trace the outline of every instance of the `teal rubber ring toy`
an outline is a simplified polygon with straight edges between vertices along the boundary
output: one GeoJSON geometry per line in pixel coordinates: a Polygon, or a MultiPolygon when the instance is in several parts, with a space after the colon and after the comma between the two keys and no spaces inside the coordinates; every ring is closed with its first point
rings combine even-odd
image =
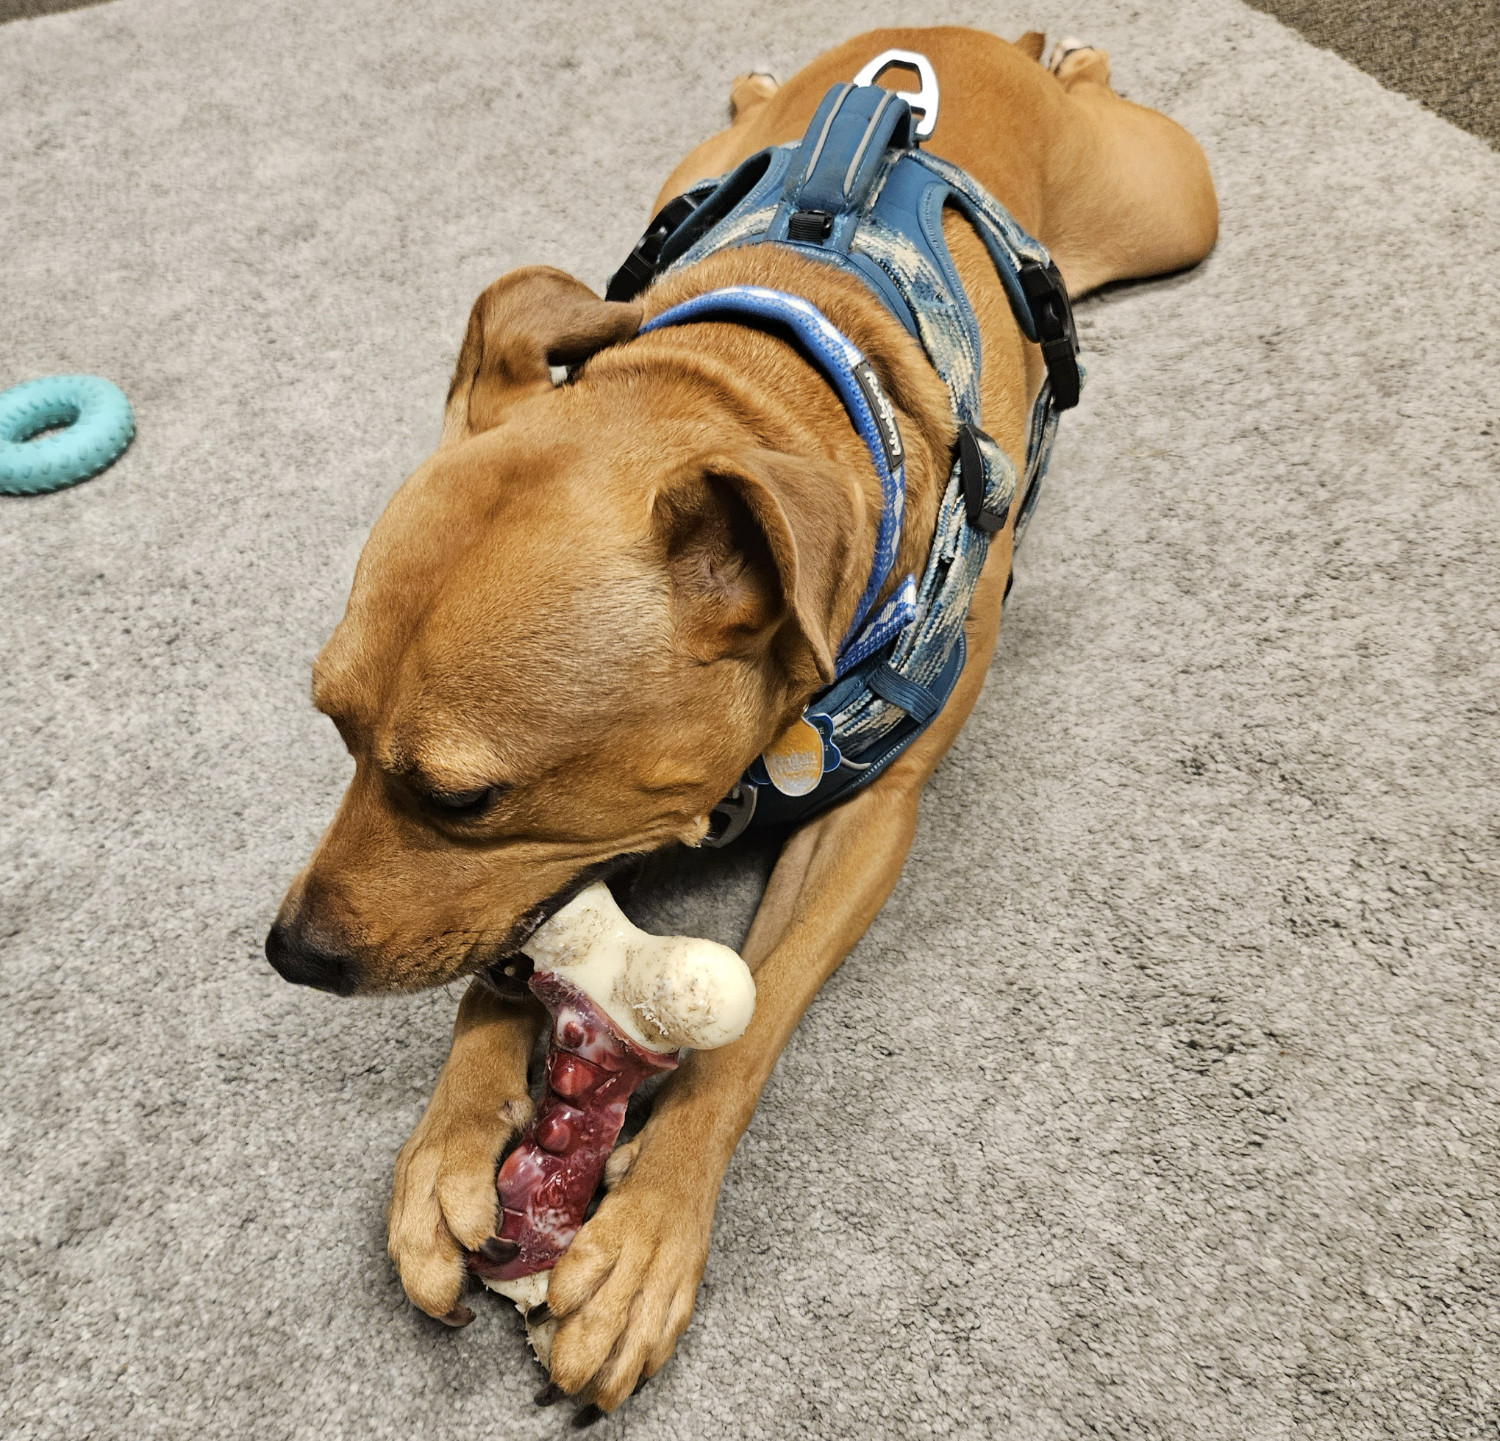
{"type": "Polygon", "coordinates": [[[128,447],[135,433],[135,420],[129,401],[118,387],[99,376],[64,375],[30,381],[0,393],[0,493],[16,495],[52,491],[89,478],[110,465],[128,447]]]}

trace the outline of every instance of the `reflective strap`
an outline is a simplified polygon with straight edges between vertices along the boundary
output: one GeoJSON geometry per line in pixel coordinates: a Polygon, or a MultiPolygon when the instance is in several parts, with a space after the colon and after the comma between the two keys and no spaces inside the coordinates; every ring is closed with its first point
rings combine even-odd
{"type": "MultiPolygon", "coordinates": [[[[904,451],[895,412],[862,352],[806,298],[760,286],[736,285],[705,292],[656,315],[641,327],[641,334],[690,322],[769,320],[784,326],[828,379],[844,405],[853,425],[868,449],[882,488],[883,503],[870,576],[848,631],[840,646],[840,674],[855,663],[846,657],[860,639],[865,620],[888,577],[900,546],[905,502],[904,451]]],[[[897,594],[907,598],[909,591],[904,585],[897,594]]]]}

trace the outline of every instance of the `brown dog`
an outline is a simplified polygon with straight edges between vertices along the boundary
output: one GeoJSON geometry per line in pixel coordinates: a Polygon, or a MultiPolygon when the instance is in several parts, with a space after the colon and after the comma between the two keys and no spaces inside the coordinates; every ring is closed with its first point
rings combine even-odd
{"type": "MultiPolygon", "coordinates": [[[[776,245],[727,251],[658,283],[639,303],[609,304],[563,273],[538,267],[509,273],[478,298],[456,367],[441,446],[392,499],[363,552],[346,616],[315,665],[314,696],[356,759],[356,773],[334,823],[285,900],[266,950],[286,978],[345,993],[424,988],[475,975],[459,1009],[452,1049],[424,1116],[398,1158],[389,1218],[390,1250],[413,1302],[452,1325],[466,1324],[464,1249],[481,1249],[496,1226],[496,1160],[530,1113],[526,1064],[545,1014],[535,1002],[504,998],[482,977],[568,895],[622,857],[703,840],[711,808],[824,683],[868,575],[881,492],[869,455],[825,379],[782,339],[740,326],[703,324],[636,337],[642,320],[713,286],[751,282],[807,296],[870,357],[898,411],[908,454],[907,524],[894,576],[922,572],[956,433],[945,389],[916,343],[862,283],[776,245]],[[577,366],[570,384],[554,387],[550,365],[577,366]]],[[[555,1381],[609,1411],[667,1360],[693,1311],[721,1179],[781,1049],[819,987],[859,939],[895,884],[915,829],[920,792],[979,696],[998,629],[1013,545],[1009,528],[995,537],[967,625],[967,665],[942,715],[876,782],[788,839],[743,949],[759,989],[752,1025],[737,1044],[688,1056],[663,1086],[646,1127],[611,1159],[609,1194],[554,1271],[548,1300],[562,1323],[551,1354],[555,1381]]],[[[799,139],[824,93],[888,47],[925,52],[942,80],[941,120],[928,149],[963,166],[1051,250],[1073,296],[1112,280],[1158,274],[1198,262],[1216,240],[1217,204],[1203,152],[1176,123],[1113,94],[1106,54],[1082,48],[1044,69],[1039,34],[1012,45],[982,32],[951,28],[869,33],[820,58],[779,89],[762,76],[735,83],[732,126],[696,149],[666,183],[657,204],[767,146],[799,139]]],[[[982,328],[984,426],[1018,463],[1043,370],[970,223],[950,210],[944,231],[982,328]]]]}

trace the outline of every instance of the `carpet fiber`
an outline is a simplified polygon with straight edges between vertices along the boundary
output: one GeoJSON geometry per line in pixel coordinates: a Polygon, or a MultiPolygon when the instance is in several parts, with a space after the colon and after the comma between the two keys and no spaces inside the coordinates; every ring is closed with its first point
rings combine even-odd
{"type": "MultiPolygon", "coordinates": [[[[1092,384],[1065,425],[985,697],[930,789],[912,858],[892,901],[795,1035],[729,1173],[697,1317],[669,1368],[594,1435],[681,1438],[1481,1438],[1500,1425],[1500,1086],[1495,633],[1500,475],[1500,155],[1235,0],[1014,10],[939,0],[930,18],[1088,35],[1112,50],[1119,87],[1181,119],[1206,145],[1222,192],[1224,239],[1196,273],[1110,292],[1079,307],[1092,384]]],[[[827,45],[909,6],[569,4],[122,0],[0,27],[0,129],[8,203],[0,209],[0,384],[78,369],[112,377],[134,401],[140,435],[117,466],[77,489],[0,505],[3,833],[0,985],[6,1186],[0,1204],[0,1429],[10,1438],[392,1438],[556,1437],[567,1415],[530,1406],[539,1379],[507,1305],[480,1297],[476,1324],[452,1334],[409,1308],[382,1248],[390,1159],[417,1117],[444,1052],[455,994],[351,1003],[287,987],[264,964],[260,942],[284,886],[331,814],[348,769],[332,729],[307,704],[308,662],[337,619],[363,535],[396,484],[435,444],[446,381],[472,297],[509,266],[549,260],[599,285],[635,237],[660,177],[723,116],[729,78],[751,67],[787,73],[827,45]]],[[[633,897],[650,922],[740,941],[765,857],[698,860],[633,897]]]]}

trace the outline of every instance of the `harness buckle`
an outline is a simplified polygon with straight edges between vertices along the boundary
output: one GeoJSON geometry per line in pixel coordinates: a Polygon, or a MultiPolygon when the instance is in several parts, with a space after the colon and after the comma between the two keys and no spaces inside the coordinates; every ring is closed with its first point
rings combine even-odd
{"type": "Polygon", "coordinates": [[[921,120],[914,120],[913,136],[917,142],[931,138],[937,122],[940,100],[940,90],[934,67],[928,57],[918,52],[893,49],[880,53],[861,70],[852,82],[856,86],[873,85],[880,74],[890,67],[898,65],[917,71],[921,84],[920,90],[914,93],[903,91],[896,92],[908,105],[913,112],[920,112],[921,120]]]}
{"type": "Polygon", "coordinates": [[[755,813],[759,792],[759,787],[740,780],[731,790],[710,812],[710,830],[701,843],[709,848],[720,848],[728,845],[740,836],[749,825],[755,813]]]}
{"type": "Polygon", "coordinates": [[[1026,297],[1051,384],[1053,403],[1058,411],[1074,408],[1079,402],[1081,382],[1077,361],[1078,341],[1066,288],[1056,264],[1049,260],[1045,266],[1036,260],[1027,260],[1021,265],[1019,278],[1026,297]]]}
{"type": "Polygon", "coordinates": [[[711,182],[706,186],[700,184],[669,201],[655,216],[625,261],[611,278],[606,289],[605,299],[614,302],[633,300],[654,280],[658,270],[661,253],[667,241],[702,204],[717,182],[711,182]]]}

